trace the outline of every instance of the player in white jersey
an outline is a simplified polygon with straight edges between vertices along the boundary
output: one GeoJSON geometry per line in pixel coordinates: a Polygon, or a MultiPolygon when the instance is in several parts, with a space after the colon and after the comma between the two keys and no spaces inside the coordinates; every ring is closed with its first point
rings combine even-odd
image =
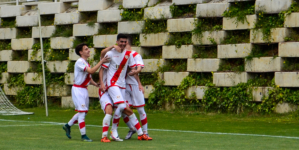
{"type": "MultiPolygon", "coordinates": [[[[148,135],[148,131],[147,128],[148,124],[147,121],[147,117],[144,108],[145,104],[144,95],[144,90],[142,85],[139,79],[138,72],[139,74],[144,66],[144,64],[141,55],[131,49],[132,38],[129,35],[128,40],[127,46],[126,48],[127,50],[132,52],[132,55],[137,67],[137,70],[131,71],[126,77],[126,91],[125,98],[130,106],[132,106],[136,108],[139,114],[142,126],[143,133],[148,135]],[[131,76],[134,72],[136,76],[131,76]]],[[[123,116],[124,121],[128,126],[130,129],[125,139],[130,139],[134,133],[136,133],[135,129],[132,126],[129,122],[127,116],[123,116]]],[[[151,140],[153,139],[149,137],[150,141],[151,140]]]]}
{"type": "Polygon", "coordinates": [[[107,69],[107,82],[106,80],[107,85],[104,84],[102,80],[100,80],[101,89],[103,90],[107,89],[108,93],[113,101],[114,104],[117,108],[114,113],[112,126],[111,133],[111,137],[115,140],[119,140],[117,129],[118,124],[122,113],[125,113],[129,119],[131,124],[135,126],[138,134],[138,140],[148,140],[148,136],[142,132],[140,125],[136,117],[130,108],[126,106],[124,97],[125,95],[125,90],[126,86],[125,79],[127,68],[128,67],[132,68],[136,66],[130,51],[125,50],[127,39],[126,35],[120,33],[117,37],[117,44],[121,49],[121,51],[117,51],[116,49],[112,49],[112,50],[106,53],[105,57],[111,58],[109,63],[104,63],[100,71],[100,76],[102,76],[102,69],[107,69]]]}
{"type": "Polygon", "coordinates": [[[91,75],[93,73],[100,68],[101,65],[106,62],[109,62],[109,58],[107,57],[101,60],[95,67],[91,68],[87,61],[87,60],[90,56],[90,51],[86,44],[83,43],[76,46],[75,53],[81,57],[76,61],[74,69],[74,84],[72,87],[72,98],[75,106],[75,110],[79,113],[76,113],[68,123],[63,126],[63,128],[66,132],[66,136],[70,139],[71,139],[71,126],[78,122],[79,123],[79,127],[81,134],[81,140],[90,142],[93,141],[86,136],[85,121],[85,116],[88,111],[89,103],[89,97],[87,89],[87,85],[91,84],[98,87],[100,86],[92,80],[91,75]]]}
{"type": "MultiPolygon", "coordinates": [[[[103,119],[102,126],[102,137],[101,142],[106,142],[104,143],[110,142],[110,141],[107,136],[108,136],[108,131],[110,124],[112,116],[113,108],[113,102],[108,93],[107,91],[106,93],[106,89],[103,89],[103,91],[100,87],[99,92],[99,98],[101,106],[101,108],[104,112],[105,113],[105,117],[103,119]]],[[[100,69],[99,76],[100,80],[103,84],[107,85],[107,70],[105,69],[100,69]],[[101,73],[102,75],[101,77],[100,75],[101,73]]],[[[119,50],[117,51],[121,51],[119,46],[114,45],[109,47],[108,47],[101,52],[101,59],[103,59],[106,53],[112,49],[114,48],[119,50]]]]}

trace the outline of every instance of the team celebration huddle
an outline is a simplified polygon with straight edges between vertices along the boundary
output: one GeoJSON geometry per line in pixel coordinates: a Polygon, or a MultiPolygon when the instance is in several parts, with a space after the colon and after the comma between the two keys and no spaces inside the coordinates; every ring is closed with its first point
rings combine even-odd
{"type": "Polygon", "coordinates": [[[101,61],[97,63],[94,67],[91,67],[87,61],[90,56],[90,51],[87,45],[83,43],[76,46],[75,53],[81,57],[76,61],[74,69],[74,83],[72,87],[72,98],[75,105],[75,109],[77,112],[68,123],[63,126],[67,137],[71,140],[71,126],[78,123],[81,135],[81,140],[90,142],[93,141],[86,136],[85,117],[88,111],[89,103],[89,97],[87,87],[90,84],[99,87],[99,98],[101,107],[105,114],[102,125],[103,126],[101,142],[110,142],[110,140],[117,141],[124,141],[119,137],[117,129],[121,117],[130,129],[125,139],[130,139],[137,131],[138,140],[152,140],[147,131],[147,117],[144,109],[145,103],[143,94],[144,90],[138,76],[144,66],[142,58],[139,54],[131,49],[132,37],[122,34],[118,34],[116,44],[101,51],[101,61]],[[95,73],[99,68],[99,83],[97,83],[92,79],[91,74],[95,73]],[[136,116],[130,107],[135,107],[139,114],[141,122],[141,126],[136,116]],[[109,138],[108,136],[108,132],[111,120],[112,120],[112,126],[109,138]]]}

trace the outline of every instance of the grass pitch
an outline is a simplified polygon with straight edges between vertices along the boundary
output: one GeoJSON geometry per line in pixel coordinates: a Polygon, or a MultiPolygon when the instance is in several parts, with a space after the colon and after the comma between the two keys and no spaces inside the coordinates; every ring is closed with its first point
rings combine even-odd
{"type": "MultiPolygon", "coordinates": [[[[170,112],[148,111],[149,133],[154,141],[138,141],[136,133],[130,140],[125,140],[122,142],[100,143],[102,130],[101,126],[104,115],[102,111],[91,110],[86,117],[87,134],[94,142],[81,142],[79,130],[77,125],[72,127],[71,140],[66,137],[62,127],[75,113],[73,110],[54,109],[50,109],[49,113],[49,117],[45,117],[45,111],[41,108],[34,108],[24,110],[34,112],[34,115],[18,116],[0,116],[0,150],[21,149],[35,150],[40,149],[53,149],[58,150],[73,149],[71,150],[94,149],[100,150],[109,149],[109,150],[116,149],[182,149],[240,149],[244,150],[251,149],[299,149],[299,124],[297,113],[284,115],[264,115],[260,116],[256,115],[251,116],[245,115],[202,113],[174,112],[170,112]]],[[[121,120],[119,131],[120,138],[124,138],[128,130],[121,120]]]]}

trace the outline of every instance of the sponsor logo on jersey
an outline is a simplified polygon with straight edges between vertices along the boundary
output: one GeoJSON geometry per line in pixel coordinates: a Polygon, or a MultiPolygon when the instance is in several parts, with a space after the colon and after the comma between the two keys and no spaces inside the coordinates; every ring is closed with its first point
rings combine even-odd
{"type": "Polygon", "coordinates": [[[81,105],[84,109],[85,105],[84,104],[81,105]]]}

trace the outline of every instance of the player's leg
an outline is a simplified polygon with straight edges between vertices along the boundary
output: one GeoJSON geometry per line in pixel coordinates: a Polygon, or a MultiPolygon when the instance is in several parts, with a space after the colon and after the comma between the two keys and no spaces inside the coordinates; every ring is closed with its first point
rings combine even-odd
{"type": "MultiPolygon", "coordinates": [[[[125,139],[129,139],[133,136],[132,135],[136,133],[136,129],[134,127],[130,122],[128,116],[123,113],[122,116],[123,119],[126,124],[129,128],[130,129],[128,133],[125,138],[125,139]]],[[[132,106],[132,102],[131,97],[132,88],[129,87],[131,86],[127,84],[126,87],[125,94],[125,98],[127,105],[127,107],[132,106]]]]}
{"type": "Polygon", "coordinates": [[[142,129],[143,133],[147,135],[148,139],[146,140],[152,140],[152,138],[148,136],[147,127],[147,117],[144,109],[145,103],[144,96],[142,92],[141,90],[140,92],[138,85],[132,85],[132,103],[133,107],[136,107],[139,114],[141,123],[142,125],[142,129]]]}
{"type": "MultiPolygon", "coordinates": [[[[65,129],[66,135],[70,140],[71,138],[71,134],[70,136],[71,132],[71,126],[78,122],[78,118],[79,114],[77,112],[68,123],[63,126],[64,131],[65,129]]],[[[75,110],[79,109],[78,108],[78,101],[76,96],[75,95],[75,94],[78,89],[76,88],[72,88],[72,99],[74,103],[75,107],[75,110]]]]}
{"type": "Polygon", "coordinates": [[[142,126],[143,133],[148,135],[148,131],[147,128],[148,130],[148,125],[146,111],[145,113],[144,107],[138,107],[136,108],[139,114],[142,126]]]}
{"type": "Polygon", "coordinates": [[[127,135],[126,135],[125,139],[129,139],[133,136],[132,135],[136,133],[136,131],[135,127],[131,124],[128,116],[123,113],[122,116],[125,123],[126,123],[130,130],[129,130],[127,135]]]}
{"type": "Polygon", "coordinates": [[[138,120],[136,116],[130,108],[126,108],[128,109],[125,109],[123,113],[127,115],[128,115],[128,117],[130,121],[131,124],[134,125],[135,129],[136,128],[138,136],[138,140],[152,140],[147,136],[149,135],[143,134],[143,133],[140,125],[138,120]]]}
{"type": "Polygon", "coordinates": [[[112,116],[113,109],[112,106],[112,102],[108,94],[109,93],[104,93],[100,98],[101,107],[105,114],[105,117],[103,119],[103,129],[101,142],[110,142],[110,140],[108,138],[108,132],[112,116]]]}
{"type": "Polygon", "coordinates": [[[81,140],[84,141],[88,142],[92,142],[92,140],[87,137],[86,132],[85,121],[85,117],[88,111],[89,105],[89,97],[87,89],[83,88],[82,88],[81,92],[82,96],[82,102],[80,99],[80,104],[78,112],[79,112],[78,120],[80,132],[81,134],[81,140]]]}
{"type": "Polygon", "coordinates": [[[118,136],[117,129],[119,122],[121,116],[123,111],[126,109],[126,105],[123,97],[124,93],[122,93],[120,88],[115,86],[108,88],[108,93],[113,101],[114,105],[115,106],[117,107],[114,113],[113,117],[111,133],[111,136],[114,140],[121,141],[118,136]]]}
{"type": "Polygon", "coordinates": [[[147,116],[145,111],[144,108],[145,104],[144,95],[139,89],[138,85],[132,85],[132,102],[133,108],[134,106],[137,110],[139,114],[141,123],[142,125],[142,129],[144,134],[148,134],[147,129],[148,124],[147,120],[147,116]]]}

